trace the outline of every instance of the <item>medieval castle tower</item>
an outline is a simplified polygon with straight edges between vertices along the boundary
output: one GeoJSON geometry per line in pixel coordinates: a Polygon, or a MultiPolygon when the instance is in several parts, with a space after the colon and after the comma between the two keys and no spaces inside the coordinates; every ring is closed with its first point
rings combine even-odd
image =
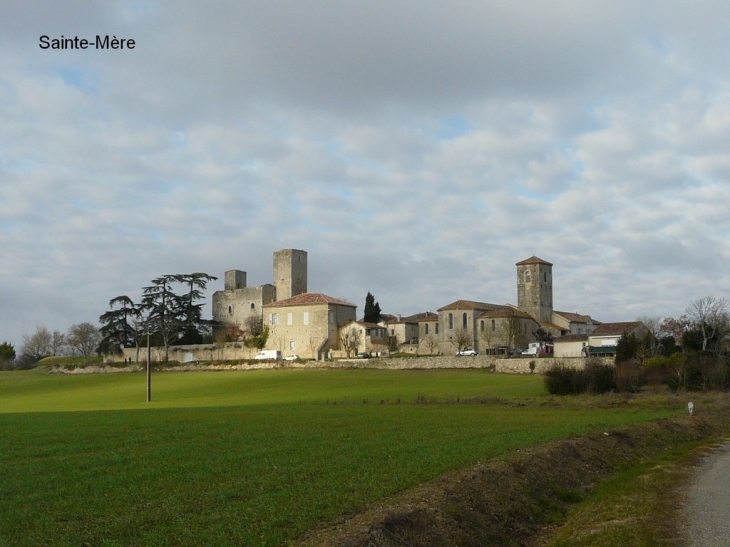
{"type": "Polygon", "coordinates": [[[302,250],[290,249],[287,249],[274,252],[273,261],[274,283],[276,287],[276,300],[283,300],[307,292],[307,252],[302,250]]]}
{"type": "Polygon", "coordinates": [[[263,305],[276,301],[283,300],[307,292],[307,251],[292,249],[285,249],[273,253],[273,278],[274,284],[267,284],[251,287],[247,287],[247,275],[245,271],[237,270],[227,270],[224,275],[224,290],[215,292],[212,297],[212,310],[213,320],[220,324],[236,325],[243,330],[247,329],[249,317],[263,318],[263,305]]]}
{"type": "Polygon", "coordinates": [[[552,264],[533,255],[532,257],[517,263],[518,308],[528,313],[540,323],[548,323],[552,322],[553,309],[552,264]]]}

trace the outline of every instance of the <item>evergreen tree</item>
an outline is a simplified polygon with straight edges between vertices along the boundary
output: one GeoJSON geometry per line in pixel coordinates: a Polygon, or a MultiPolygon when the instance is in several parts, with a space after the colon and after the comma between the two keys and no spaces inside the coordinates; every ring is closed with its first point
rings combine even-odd
{"type": "Polygon", "coordinates": [[[375,323],[379,320],[381,312],[380,308],[379,303],[375,302],[374,296],[369,292],[368,292],[365,299],[364,316],[363,320],[366,322],[371,322],[375,323]]]}

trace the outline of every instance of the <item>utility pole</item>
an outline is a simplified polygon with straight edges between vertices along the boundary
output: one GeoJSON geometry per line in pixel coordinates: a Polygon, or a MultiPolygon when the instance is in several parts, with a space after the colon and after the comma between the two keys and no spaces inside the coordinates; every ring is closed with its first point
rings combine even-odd
{"type": "Polygon", "coordinates": [[[150,334],[149,327],[148,326],[147,339],[148,350],[147,363],[146,373],[147,381],[147,402],[151,402],[151,357],[150,334]]]}

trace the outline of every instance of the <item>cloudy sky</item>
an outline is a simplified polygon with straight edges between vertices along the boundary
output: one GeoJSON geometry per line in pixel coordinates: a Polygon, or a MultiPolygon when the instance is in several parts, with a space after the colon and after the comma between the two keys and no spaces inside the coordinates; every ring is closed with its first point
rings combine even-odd
{"type": "Polygon", "coordinates": [[[458,298],[516,304],[515,263],[534,254],[553,263],[555,309],[585,313],[604,321],[631,320],[638,315],[679,315],[696,297],[730,295],[730,3],[719,1],[413,1],[257,0],[229,1],[9,1],[0,4],[0,338],[17,344],[38,325],[64,331],[73,323],[95,321],[117,294],[139,298],[141,287],[160,274],[202,271],[220,277],[228,269],[247,270],[249,286],[272,282],[272,251],[295,247],[309,252],[309,290],[352,300],[362,309],[366,292],[371,290],[385,312],[407,314],[436,309],[458,298]],[[135,40],[134,50],[41,49],[42,35],[50,38],[107,36],[135,40]]]}

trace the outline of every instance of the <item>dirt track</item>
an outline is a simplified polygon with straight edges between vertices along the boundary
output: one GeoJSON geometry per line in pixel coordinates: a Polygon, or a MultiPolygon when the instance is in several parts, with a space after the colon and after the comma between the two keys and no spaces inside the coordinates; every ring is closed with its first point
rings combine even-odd
{"type": "Polygon", "coordinates": [[[529,545],[538,537],[542,528],[561,519],[566,512],[601,480],[622,466],[653,456],[677,444],[710,438],[718,433],[718,424],[696,416],[666,421],[557,442],[537,449],[515,453],[505,460],[477,466],[438,479],[375,505],[366,511],[328,527],[312,532],[299,541],[300,546],[378,547],[458,545],[462,546],[529,545]]]}

